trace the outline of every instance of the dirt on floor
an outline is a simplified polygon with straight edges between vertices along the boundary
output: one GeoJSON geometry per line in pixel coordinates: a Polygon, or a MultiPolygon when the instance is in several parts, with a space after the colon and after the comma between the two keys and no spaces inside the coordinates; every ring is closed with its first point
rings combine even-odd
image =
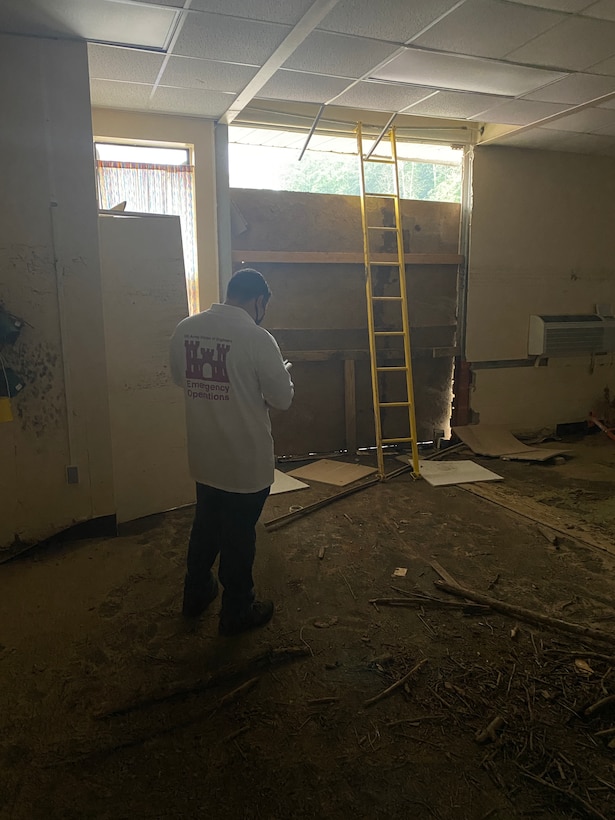
{"type": "MultiPolygon", "coordinates": [[[[552,545],[535,523],[457,487],[434,488],[407,475],[373,486],[271,533],[260,524],[256,574],[260,596],[274,598],[277,614],[267,628],[232,639],[217,636],[217,603],[196,624],[183,622],[180,612],[184,558],[192,511],[182,509],[131,524],[120,537],[54,543],[0,567],[0,668],[2,678],[0,817],[15,820],[120,820],[124,818],[213,818],[217,820],[285,820],[289,818],[436,818],[440,820],[536,818],[615,818],[615,720],[613,554],[562,536],[552,545]],[[434,563],[472,590],[535,612],[602,631],[604,643],[474,606],[437,588],[434,563]],[[388,598],[406,600],[407,606],[370,602],[388,598]]],[[[615,444],[596,437],[568,443],[571,458],[563,464],[523,464],[475,458],[506,478],[498,486],[577,517],[586,529],[610,538],[615,532],[615,444]]],[[[337,491],[315,484],[311,489],[269,498],[263,522],[337,491]]]]}

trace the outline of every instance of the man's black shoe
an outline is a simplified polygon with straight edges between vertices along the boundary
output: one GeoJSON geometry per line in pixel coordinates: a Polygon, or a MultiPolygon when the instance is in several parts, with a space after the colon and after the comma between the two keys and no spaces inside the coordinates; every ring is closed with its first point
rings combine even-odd
{"type": "Polygon", "coordinates": [[[213,578],[213,583],[210,588],[204,595],[196,596],[184,589],[184,594],[182,612],[183,616],[187,618],[197,618],[205,611],[218,595],[219,589],[218,582],[213,578]]]}
{"type": "Polygon", "coordinates": [[[274,605],[272,601],[268,600],[266,601],[255,601],[251,609],[243,616],[232,618],[221,614],[219,625],[219,634],[223,636],[233,636],[252,629],[261,627],[267,624],[271,619],[274,613],[274,605]]]}

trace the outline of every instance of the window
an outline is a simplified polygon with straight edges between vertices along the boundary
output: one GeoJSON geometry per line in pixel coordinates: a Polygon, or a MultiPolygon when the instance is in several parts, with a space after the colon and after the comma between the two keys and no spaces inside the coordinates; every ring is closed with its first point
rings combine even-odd
{"type": "Polygon", "coordinates": [[[134,212],[179,215],[181,226],[189,309],[191,313],[198,311],[198,280],[194,207],[194,172],[189,149],[184,147],[164,147],[106,143],[95,143],[99,205],[101,209],[108,210],[121,203],[126,202],[125,210],[134,212]]]}
{"type": "MultiPolygon", "coordinates": [[[[229,167],[231,187],[237,187],[350,195],[359,195],[359,171],[356,142],[353,138],[316,135],[311,138],[309,149],[299,163],[298,158],[306,138],[306,134],[230,126],[229,131],[229,167]]],[[[460,202],[463,151],[444,145],[431,145],[397,141],[400,194],[405,199],[460,202]]],[[[366,182],[368,190],[390,193],[394,192],[391,166],[371,164],[366,166],[366,182]]]]}

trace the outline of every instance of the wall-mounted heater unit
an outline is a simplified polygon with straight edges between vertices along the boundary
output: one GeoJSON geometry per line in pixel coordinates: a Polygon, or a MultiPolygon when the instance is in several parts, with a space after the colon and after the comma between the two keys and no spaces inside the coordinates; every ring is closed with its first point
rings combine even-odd
{"type": "Polygon", "coordinates": [[[615,318],[594,315],[572,315],[530,316],[528,350],[529,356],[559,357],[584,356],[615,351],[615,318]]]}

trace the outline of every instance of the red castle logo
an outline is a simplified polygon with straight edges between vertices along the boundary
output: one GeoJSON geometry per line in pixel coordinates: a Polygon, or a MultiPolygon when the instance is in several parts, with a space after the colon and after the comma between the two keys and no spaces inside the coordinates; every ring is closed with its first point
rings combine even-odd
{"type": "Polygon", "coordinates": [[[217,344],[215,354],[213,348],[201,348],[200,341],[185,339],[186,368],[185,374],[187,379],[192,380],[211,381],[221,383],[229,383],[226,365],[226,357],[231,345],[217,344]]]}

